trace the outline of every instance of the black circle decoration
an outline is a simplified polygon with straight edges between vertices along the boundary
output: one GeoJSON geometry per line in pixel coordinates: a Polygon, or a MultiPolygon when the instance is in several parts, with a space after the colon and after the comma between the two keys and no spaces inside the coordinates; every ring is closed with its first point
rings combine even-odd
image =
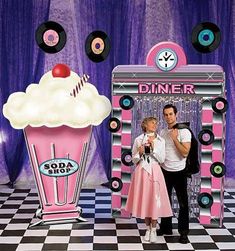
{"type": "Polygon", "coordinates": [[[121,127],[121,123],[119,119],[115,117],[111,117],[108,122],[108,128],[110,132],[115,132],[119,131],[119,130],[121,127]]]}
{"type": "Polygon", "coordinates": [[[221,40],[221,34],[220,30],[216,24],[208,22],[204,22],[195,26],[192,31],[192,44],[197,51],[204,53],[209,53],[213,51],[218,48],[219,45],[221,40]]]}
{"type": "Polygon", "coordinates": [[[110,180],[110,188],[113,192],[117,192],[121,191],[122,187],[123,187],[123,183],[120,178],[116,177],[112,177],[110,180]]]}
{"type": "Polygon", "coordinates": [[[35,35],[36,41],[39,47],[44,51],[48,53],[56,53],[62,50],[64,47],[66,43],[66,33],[62,26],[58,23],[51,21],[47,21],[49,22],[42,23],[37,29],[35,35]]]}
{"type": "Polygon", "coordinates": [[[209,145],[214,142],[214,135],[212,131],[208,129],[203,129],[205,130],[201,130],[198,135],[199,142],[204,145],[209,145]]]}
{"type": "Polygon", "coordinates": [[[131,166],[134,165],[132,161],[132,152],[128,150],[124,151],[123,152],[121,158],[122,163],[127,166],[131,166]]]}
{"type": "Polygon", "coordinates": [[[198,195],[198,200],[197,198],[199,206],[203,208],[210,208],[212,206],[213,202],[213,196],[212,198],[211,194],[207,193],[202,193],[198,195]]]}
{"type": "Polygon", "coordinates": [[[226,99],[225,101],[225,99],[221,97],[218,97],[212,100],[212,109],[217,113],[221,113],[221,114],[227,111],[228,107],[228,103],[226,99]]]}
{"type": "Polygon", "coordinates": [[[107,57],[110,51],[110,40],[106,33],[102,31],[96,30],[98,31],[94,31],[87,36],[85,43],[85,50],[87,55],[89,59],[96,63],[104,61],[107,57]]]}
{"type": "Polygon", "coordinates": [[[226,168],[224,164],[220,162],[215,162],[211,165],[210,170],[211,174],[215,177],[220,178],[224,176],[226,172],[226,168]]]}
{"type": "Polygon", "coordinates": [[[128,95],[125,95],[121,97],[119,101],[119,104],[122,109],[127,110],[131,109],[134,105],[134,101],[132,97],[128,95]]]}

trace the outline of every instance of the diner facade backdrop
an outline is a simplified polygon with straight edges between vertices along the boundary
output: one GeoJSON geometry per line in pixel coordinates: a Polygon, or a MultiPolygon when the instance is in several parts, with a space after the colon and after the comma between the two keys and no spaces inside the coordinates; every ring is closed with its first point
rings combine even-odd
{"type": "MultiPolygon", "coordinates": [[[[235,38],[235,1],[223,0],[140,0],[0,0],[0,18],[1,22],[0,29],[0,101],[1,109],[10,94],[17,91],[24,91],[30,83],[37,83],[42,75],[58,63],[65,63],[74,71],[81,75],[86,73],[90,76],[90,80],[97,88],[100,93],[111,99],[111,72],[116,65],[131,64],[145,64],[146,55],[152,46],[162,41],[174,41],[183,47],[187,56],[188,64],[220,64],[226,72],[226,81],[227,99],[229,103],[229,109],[226,115],[226,150],[225,154],[227,170],[226,179],[228,187],[235,185],[235,76],[234,54],[235,38]],[[67,43],[63,50],[55,54],[47,54],[39,49],[35,41],[35,31],[40,24],[49,20],[60,23],[64,28],[67,34],[67,43]],[[191,32],[194,26],[205,21],[213,22],[219,26],[222,34],[222,40],[218,49],[212,53],[204,54],[197,52],[191,45],[191,32]],[[89,60],[85,53],[84,45],[87,36],[94,30],[102,30],[108,35],[111,41],[111,50],[107,59],[100,63],[95,63],[89,60]]],[[[22,130],[14,130],[3,116],[1,111],[0,124],[0,184],[22,182],[27,185],[33,180],[22,130]]],[[[90,186],[107,182],[111,175],[110,134],[106,127],[107,118],[101,125],[93,128],[93,134],[89,151],[88,163],[85,181],[85,185],[90,186]]]]}

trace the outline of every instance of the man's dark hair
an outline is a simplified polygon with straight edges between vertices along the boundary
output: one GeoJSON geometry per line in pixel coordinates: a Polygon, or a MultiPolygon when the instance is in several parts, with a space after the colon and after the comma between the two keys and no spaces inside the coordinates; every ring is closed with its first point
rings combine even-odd
{"type": "Polygon", "coordinates": [[[177,107],[172,104],[168,104],[164,106],[163,111],[163,115],[164,113],[165,108],[166,109],[173,108],[174,113],[176,114],[177,112],[177,107]]]}

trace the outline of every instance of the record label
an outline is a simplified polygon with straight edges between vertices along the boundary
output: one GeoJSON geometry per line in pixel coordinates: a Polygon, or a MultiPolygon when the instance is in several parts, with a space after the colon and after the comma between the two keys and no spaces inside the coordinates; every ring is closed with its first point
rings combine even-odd
{"type": "Polygon", "coordinates": [[[96,54],[101,54],[104,50],[105,47],[104,42],[101,38],[96,38],[92,41],[91,45],[92,51],[96,54]]]}
{"type": "Polygon", "coordinates": [[[48,53],[56,53],[63,49],[66,43],[66,35],[65,31],[61,25],[57,23],[52,21],[48,21],[40,25],[37,29],[35,35],[38,46],[44,51],[48,53]]]}
{"type": "Polygon", "coordinates": [[[57,43],[58,45],[59,39],[59,35],[56,31],[52,30],[49,30],[45,32],[43,36],[43,39],[46,45],[51,46],[56,46],[57,43]]]}
{"type": "Polygon", "coordinates": [[[220,30],[216,24],[208,22],[203,22],[205,23],[201,23],[194,27],[192,33],[192,44],[197,51],[204,53],[208,53],[213,51],[218,48],[219,45],[221,40],[221,34],[220,30]]]}
{"type": "Polygon", "coordinates": [[[109,54],[110,50],[110,40],[106,33],[105,33],[102,31],[92,31],[94,32],[90,33],[86,39],[85,46],[85,50],[88,57],[88,58],[94,62],[101,62],[105,60],[109,54]]]}

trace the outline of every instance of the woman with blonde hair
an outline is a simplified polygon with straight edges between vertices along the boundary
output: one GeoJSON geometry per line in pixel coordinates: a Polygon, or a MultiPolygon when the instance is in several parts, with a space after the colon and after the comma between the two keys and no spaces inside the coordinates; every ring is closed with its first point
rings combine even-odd
{"type": "Polygon", "coordinates": [[[165,159],[165,140],[156,133],[157,127],[157,119],[153,117],[147,117],[142,121],[141,125],[143,133],[135,139],[132,150],[132,159],[136,167],[132,175],[126,206],[126,210],[131,213],[133,217],[145,219],[146,227],[147,229],[143,240],[150,242],[156,242],[157,240],[156,230],[158,218],[172,216],[172,211],[167,191],[163,174],[160,165],[165,159]]]}

